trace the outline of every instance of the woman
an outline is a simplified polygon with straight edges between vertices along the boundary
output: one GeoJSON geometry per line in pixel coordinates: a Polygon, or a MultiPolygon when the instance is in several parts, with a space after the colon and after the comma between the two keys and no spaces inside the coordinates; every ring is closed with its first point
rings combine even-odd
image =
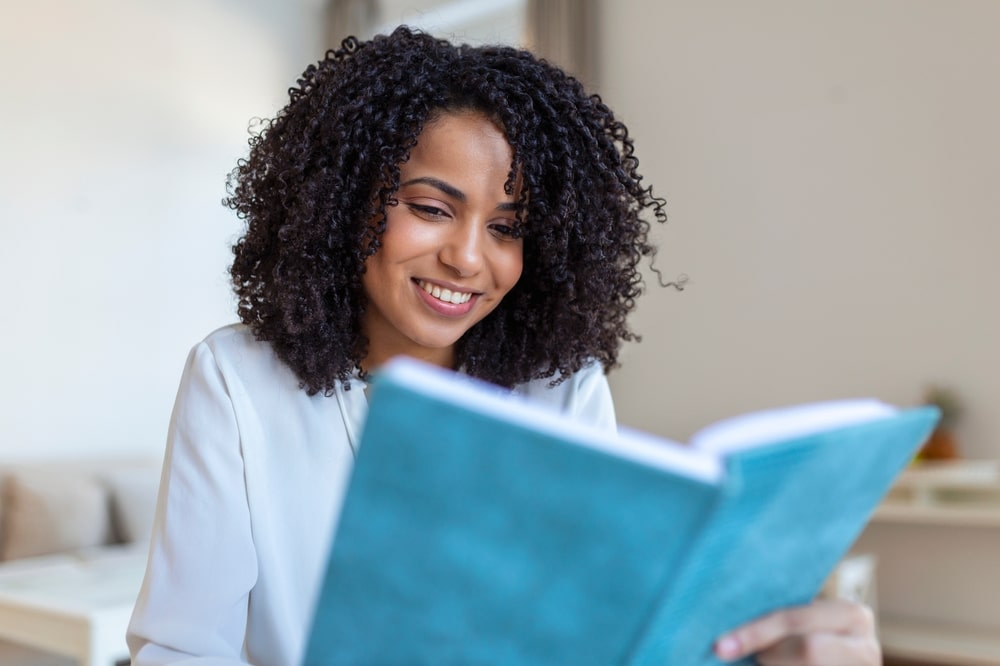
{"type": "MultiPolygon", "coordinates": [[[[229,204],[248,224],[231,269],[242,324],[217,330],[191,351],[173,413],[149,565],[128,635],[134,664],[197,663],[296,664],[300,661],[325,555],[367,406],[365,391],[368,374],[392,356],[408,355],[499,384],[601,428],[614,428],[614,413],[604,371],[616,364],[620,342],[634,338],[625,321],[642,286],[637,263],[652,254],[645,216],[664,221],[663,202],[642,185],[628,132],[607,107],[558,69],[515,49],[460,47],[402,28],[366,43],[351,39],[303,74],[286,107],[251,142],[250,156],[231,174],[229,204]]],[[[717,650],[727,659],[762,650],[761,663],[879,663],[870,615],[850,604],[816,604],[777,613],[721,638],[717,650]]]]}

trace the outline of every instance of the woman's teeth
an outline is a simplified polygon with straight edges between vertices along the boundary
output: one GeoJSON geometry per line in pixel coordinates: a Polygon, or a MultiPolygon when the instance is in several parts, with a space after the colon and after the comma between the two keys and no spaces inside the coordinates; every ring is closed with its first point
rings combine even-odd
{"type": "Polygon", "coordinates": [[[461,304],[471,300],[472,293],[452,291],[448,289],[443,289],[437,286],[424,281],[418,281],[419,286],[427,293],[431,295],[435,298],[442,301],[454,304],[461,304]]]}

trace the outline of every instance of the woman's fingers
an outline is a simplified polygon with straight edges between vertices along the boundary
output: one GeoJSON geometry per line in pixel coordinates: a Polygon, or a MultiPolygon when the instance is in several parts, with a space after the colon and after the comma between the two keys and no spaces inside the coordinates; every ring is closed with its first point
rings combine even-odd
{"type": "Polygon", "coordinates": [[[721,639],[716,645],[719,656],[725,659],[734,659],[758,652],[758,661],[769,666],[808,665],[880,664],[880,650],[875,634],[874,614],[867,607],[850,601],[833,599],[818,601],[810,605],[778,611],[746,624],[721,639]]]}

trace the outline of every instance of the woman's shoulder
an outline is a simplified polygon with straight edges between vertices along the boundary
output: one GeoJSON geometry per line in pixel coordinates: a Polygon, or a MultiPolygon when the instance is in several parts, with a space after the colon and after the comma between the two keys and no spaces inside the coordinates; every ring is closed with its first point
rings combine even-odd
{"type": "Polygon", "coordinates": [[[233,323],[214,330],[204,337],[198,344],[207,346],[216,356],[229,356],[249,353],[256,354],[272,352],[268,343],[257,340],[247,326],[241,323],[233,323]]]}
{"type": "Polygon", "coordinates": [[[242,383],[276,382],[282,384],[289,384],[290,388],[298,389],[298,382],[290,368],[277,357],[269,342],[258,340],[246,325],[235,323],[214,330],[197,343],[192,351],[193,356],[210,356],[214,364],[229,382],[238,380],[242,383]]]}
{"type": "Polygon", "coordinates": [[[566,376],[552,376],[533,379],[518,385],[514,389],[515,393],[531,398],[560,395],[568,395],[578,390],[580,386],[605,380],[605,376],[601,364],[595,361],[589,361],[578,371],[566,376]]]}
{"type": "Polygon", "coordinates": [[[603,367],[598,361],[591,361],[578,371],[554,383],[559,378],[551,377],[535,379],[516,386],[513,393],[571,416],[596,424],[613,428],[615,424],[614,410],[610,390],[603,367]]]}

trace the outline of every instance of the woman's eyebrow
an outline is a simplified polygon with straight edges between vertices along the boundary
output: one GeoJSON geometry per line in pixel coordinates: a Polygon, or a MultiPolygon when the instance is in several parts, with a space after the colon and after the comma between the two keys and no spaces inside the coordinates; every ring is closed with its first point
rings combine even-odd
{"type": "MultiPolygon", "coordinates": [[[[466,194],[449,183],[433,177],[426,176],[410,179],[400,184],[399,188],[415,184],[424,184],[436,188],[451,197],[461,202],[465,203],[467,200],[466,194]]],[[[516,212],[520,210],[522,206],[515,202],[497,204],[496,210],[501,211],[512,211],[516,212]]]]}
{"type": "Polygon", "coordinates": [[[448,183],[433,177],[418,177],[407,181],[400,184],[400,187],[416,184],[426,184],[440,190],[447,195],[464,203],[467,199],[466,195],[461,191],[448,183]]]}

